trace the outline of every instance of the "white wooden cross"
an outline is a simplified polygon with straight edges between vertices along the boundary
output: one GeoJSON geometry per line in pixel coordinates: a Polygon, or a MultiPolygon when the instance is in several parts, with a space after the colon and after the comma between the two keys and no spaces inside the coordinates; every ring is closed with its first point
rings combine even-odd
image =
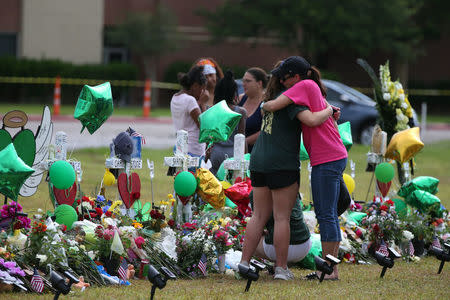
{"type": "MultiPolygon", "coordinates": [[[[59,131],[55,133],[55,145],[49,145],[49,156],[47,160],[43,160],[39,165],[39,168],[46,170],[49,170],[51,166],[55,161],[60,160],[67,160],[67,147],[68,143],[67,139],[67,135],[64,131],[59,131]]],[[[67,161],[71,164],[74,169],[77,176],[77,182],[80,183],[81,181],[82,171],[81,166],[81,162],[72,160],[67,161]]]]}
{"type": "Polygon", "coordinates": [[[246,173],[249,167],[249,161],[244,159],[245,149],[245,136],[242,134],[236,134],[234,138],[234,160],[224,160],[224,168],[227,172],[227,170],[233,171],[233,177],[232,175],[233,182],[235,178],[240,177],[243,179],[246,177],[246,173]]]}
{"type": "MultiPolygon", "coordinates": [[[[171,167],[175,167],[177,171],[188,171],[188,168],[193,167],[198,167],[200,163],[200,157],[192,157],[188,155],[188,132],[184,130],[179,130],[176,134],[176,146],[175,153],[173,157],[164,157],[164,165],[171,167]]],[[[180,221],[184,219],[185,222],[190,222],[192,215],[192,207],[190,201],[185,205],[177,198],[177,222],[180,223],[180,221]]]]}

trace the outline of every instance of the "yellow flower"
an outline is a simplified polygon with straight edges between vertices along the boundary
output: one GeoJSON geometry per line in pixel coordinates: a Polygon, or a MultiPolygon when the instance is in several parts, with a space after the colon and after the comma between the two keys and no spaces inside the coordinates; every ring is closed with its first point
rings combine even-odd
{"type": "Polygon", "coordinates": [[[169,199],[173,198],[173,195],[172,194],[168,194],[167,197],[169,199]]]}
{"type": "Polygon", "coordinates": [[[135,227],[133,228],[137,229],[142,228],[144,226],[142,224],[138,222],[135,222],[131,224],[135,227]]]}

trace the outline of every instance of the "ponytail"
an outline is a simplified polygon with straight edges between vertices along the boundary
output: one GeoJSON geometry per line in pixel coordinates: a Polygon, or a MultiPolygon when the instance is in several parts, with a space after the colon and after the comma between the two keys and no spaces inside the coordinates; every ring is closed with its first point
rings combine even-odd
{"type": "Polygon", "coordinates": [[[307,73],[307,78],[313,80],[319,86],[322,96],[326,98],[327,95],[325,86],[322,84],[320,71],[315,67],[313,66],[311,66],[309,71],[307,73]]]}

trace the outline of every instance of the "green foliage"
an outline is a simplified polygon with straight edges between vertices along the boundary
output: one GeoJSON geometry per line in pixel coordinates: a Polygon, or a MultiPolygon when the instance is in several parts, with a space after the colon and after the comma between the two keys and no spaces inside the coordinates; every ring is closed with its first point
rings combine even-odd
{"type": "Polygon", "coordinates": [[[164,77],[164,81],[167,82],[178,83],[178,78],[177,76],[179,72],[184,73],[188,72],[192,65],[192,62],[182,61],[175,61],[168,65],[165,71],[164,77]]]}
{"type": "MultiPolygon", "coordinates": [[[[0,57],[0,76],[29,77],[55,77],[59,75],[64,78],[98,79],[107,81],[110,80],[133,80],[137,79],[137,68],[130,64],[120,64],[116,63],[110,64],[90,64],[78,65],[57,60],[49,59],[33,59],[9,57],[0,57]]],[[[53,91],[54,83],[49,84],[4,84],[0,85],[0,94],[3,100],[19,103],[24,101],[29,102],[51,103],[53,96],[53,91]]],[[[63,104],[71,103],[75,104],[82,85],[62,85],[61,98],[63,104]]],[[[119,98],[118,96],[129,91],[128,87],[113,87],[112,88],[114,98],[119,98]]]]}
{"type": "Polygon", "coordinates": [[[176,29],[176,21],[174,15],[170,11],[159,5],[154,13],[149,14],[141,13],[128,15],[124,23],[113,28],[107,34],[107,38],[113,42],[122,44],[128,47],[133,52],[149,57],[155,57],[177,48],[180,37],[176,29]]]}
{"type": "Polygon", "coordinates": [[[137,70],[135,66],[128,64],[121,64],[115,63],[104,65],[106,64],[89,64],[77,65],[70,63],[52,59],[35,59],[8,57],[0,57],[0,76],[34,77],[55,77],[59,74],[61,77],[74,78],[117,80],[133,80],[137,78],[137,70]]]}
{"type": "Polygon", "coordinates": [[[404,59],[414,58],[421,50],[417,47],[422,38],[422,29],[414,20],[420,9],[423,1],[408,0],[382,1],[349,0],[345,1],[335,1],[329,0],[313,1],[301,0],[297,1],[247,0],[230,0],[225,2],[214,12],[201,11],[200,14],[206,18],[209,30],[217,40],[232,36],[244,38],[257,36],[274,38],[285,48],[297,49],[305,56],[311,59],[314,63],[316,55],[333,51],[343,52],[348,51],[365,56],[378,50],[383,50],[404,59]]]}

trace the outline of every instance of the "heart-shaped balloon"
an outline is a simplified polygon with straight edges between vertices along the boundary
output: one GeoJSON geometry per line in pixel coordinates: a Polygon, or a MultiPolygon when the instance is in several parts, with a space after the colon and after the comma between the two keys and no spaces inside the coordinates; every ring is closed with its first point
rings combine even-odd
{"type": "Polygon", "coordinates": [[[72,206],[75,200],[75,199],[77,192],[77,187],[76,183],[74,183],[71,188],[67,189],[68,190],[59,189],[53,186],[53,193],[56,201],[59,205],[64,204],[66,204],[72,206]]]}
{"type": "Polygon", "coordinates": [[[117,182],[119,193],[126,208],[128,209],[132,206],[134,202],[140,198],[140,194],[141,184],[139,176],[137,173],[132,173],[129,177],[127,181],[126,173],[121,173],[118,177],[117,182]]]}
{"type": "Polygon", "coordinates": [[[388,193],[392,183],[392,181],[390,181],[386,183],[382,182],[378,180],[376,182],[379,189],[383,197],[387,197],[386,196],[388,193]]]}
{"type": "Polygon", "coordinates": [[[192,196],[183,196],[177,195],[179,199],[182,203],[184,205],[186,205],[190,200],[191,198],[192,200],[192,196]]]}

